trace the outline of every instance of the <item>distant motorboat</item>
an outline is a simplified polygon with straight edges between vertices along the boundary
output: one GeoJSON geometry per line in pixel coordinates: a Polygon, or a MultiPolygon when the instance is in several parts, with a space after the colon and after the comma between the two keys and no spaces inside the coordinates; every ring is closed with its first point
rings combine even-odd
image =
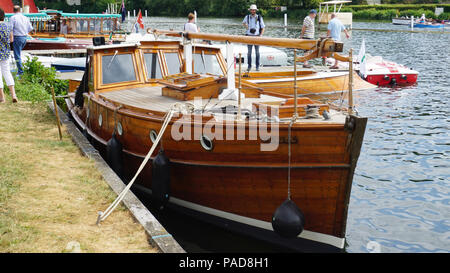
{"type": "Polygon", "coordinates": [[[403,18],[392,18],[392,24],[397,25],[410,25],[411,23],[411,18],[405,18],[401,17],[403,18]]]}
{"type": "Polygon", "coordinates": [[[401,85],[411,85],[416,83],[419,73],[416,71],[403,65],[390,61],[384,59],[380,56],[372,56],[365,52],[365,41],[363,40],[358,56],[354,61],[355,65],[355,69],[363,79],[372,84],[380,86],[401,85]]]}
{"type": "Polygon", "coordinates": [[[444,24],[438,23],[415,23],[414,26],[416,28],[444,28],[444,24]]]}

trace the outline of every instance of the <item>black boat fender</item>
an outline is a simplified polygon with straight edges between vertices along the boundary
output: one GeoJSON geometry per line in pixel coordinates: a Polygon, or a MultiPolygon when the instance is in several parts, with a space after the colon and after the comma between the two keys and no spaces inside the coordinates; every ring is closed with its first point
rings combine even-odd
{"type": "Polygon", "coordinates": [[[305,218],[303,213],[293,201],[287,198],[276,210],[272,218],[272,226],[274,231],[282,237],[289,238],[295,238],[303,231],[305,222],[305,218]]]}
{"type": "Polygon", "coordinates": [[[153,161],[152,166],[152,183],[151,181],[152,196],[157,205],[161,210],[166,205],[170,197],[170,162],[169,158],[165,155],[164,149],[161,148],[157,155],[153,161]]]}
{"type": "Polygon", "coordinates": [[[119,177],[122,177],[122,153],[123,147],[121,143],[118,139],[115,132],[114,131],[111,138],[107,143],[107,148],[106,146],[107,154],[107,162],[108,164],[114,171],[119,177]]]}

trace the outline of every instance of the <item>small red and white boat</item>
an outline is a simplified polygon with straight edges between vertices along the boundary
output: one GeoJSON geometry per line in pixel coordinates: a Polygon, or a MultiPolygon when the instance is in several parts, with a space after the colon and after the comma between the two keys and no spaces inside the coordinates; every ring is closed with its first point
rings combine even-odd
{"type": "Polygon", "coordinates": [[[381,86],[398,85],[411,85],[416,84],[419,72],[405,66],[391,61],[385,60],[380,56],[371,56],[365,53],[365,45],[364,41],[363,41],[357,60],[356,68],[359,72],[360,76],[365,80],[375,85],[381,86]]]}

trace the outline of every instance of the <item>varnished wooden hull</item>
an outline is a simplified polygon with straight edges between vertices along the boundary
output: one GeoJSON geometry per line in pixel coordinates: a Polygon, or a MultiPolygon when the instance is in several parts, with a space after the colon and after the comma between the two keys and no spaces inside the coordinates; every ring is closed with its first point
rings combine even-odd
{"type": "MultiPolygon", "coordinates": [[[[260,152],[261,140],[248,140],[248,123],[245,132],[246,140],[238,141],[214,140],[214,151],[205,151],[197,140],[174,141],[171,136],[171,124],[167,130],[162,141],[165,151],[171,162],[170,182],[171,194],[171,202],[179,200],[178,204],[197,211],[266,230],[272,229],[270,223],[275,210],[287,198],[288,156],[288,128],[286,123],[280,126],[280,143],[277,150],[269,152],[260,152]]],[[[343,249],[348,205],[352,180],[364,134],[366,118],[352,117],[354,128],[349,129],[343,124],[295,124],[292,130],[291,198],[304,213],[306,220],[305,229],[299,237],[343,249]]],[[[144,113],[128,108],[117,111],[117,120],[121,122],[124,134],[118,137],[124,148],[123,157],[123,179],[130,180],[135,173],[152,144],[148,134],[152,129],[159,132],[163,117],[154,113],[144,113]]],[[[105,101],[93,98],[89,104],[89,113],[87,131],[97,149],[106,156],[106,143],[111,137],[114,125],[112,104],[105,101]],[[102,114],[102,126],[99,125],[98,118],[102,114]]],[[[151,165],[147,164],[137,181],[142,187],[151,188],[151,165]]],[[[78,112],[72,109],[73,105],[69,102],[69,108],[80,128],[85,128],[86,111],[78,112]]]]}

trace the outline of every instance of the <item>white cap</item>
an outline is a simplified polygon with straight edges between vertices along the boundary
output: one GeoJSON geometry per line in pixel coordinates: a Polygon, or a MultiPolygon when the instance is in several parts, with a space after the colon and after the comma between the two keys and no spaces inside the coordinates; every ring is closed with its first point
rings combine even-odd
{"type": "Polygon", "coordinates": [[[247,10],[258,10],[256,4],[253,4],[249,6],[251,7],[247,10]]]}

